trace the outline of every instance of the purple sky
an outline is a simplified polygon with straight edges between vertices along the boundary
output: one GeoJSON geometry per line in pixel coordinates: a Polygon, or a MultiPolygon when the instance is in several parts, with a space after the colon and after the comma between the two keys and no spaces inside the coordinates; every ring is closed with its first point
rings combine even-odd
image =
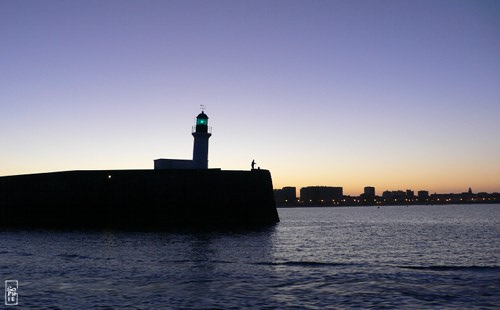
{"type": "Polygon", "coordinates": [[[500,2],[496,1],[163,1],[16,1],[2,0],[0,9],[0,175],[79,169],[150,169],[155,158],[191,158],[192,152],[191,127],[202,103],[214,132],[210,142],[209,166],[227,169],[249,169],[253,158],[260,167],[271,170],[275,187],[318,185],[343,186],[345,194],[360,194],[365,185],[375,186],[379,195],[383,190],[411,189],[435,192],[489,191],[500,191],[500,2]]]}

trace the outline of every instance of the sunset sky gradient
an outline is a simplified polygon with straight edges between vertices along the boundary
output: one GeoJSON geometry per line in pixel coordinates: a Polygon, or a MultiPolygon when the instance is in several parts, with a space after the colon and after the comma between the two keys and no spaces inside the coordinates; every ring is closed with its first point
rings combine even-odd
{"type": "Polygon", "coordinates": [[[271,170],[275,187],[316,185],[343,186],[345,194],[359,195],[365,186],[375,186],[378,194],[385,190],[409,189],[443,193],[468,191],[500,192],[500,1],[288,1],[127,1],[26,1],[0,1],[0,175],[84,169],[152,169],[155,158],[191,158],[193,139],[190,131],[201,104],[205,105],[213,135],[210,140],[209,167],[228,169],[249,169],[253,158],[261,168],[271,170]]]}

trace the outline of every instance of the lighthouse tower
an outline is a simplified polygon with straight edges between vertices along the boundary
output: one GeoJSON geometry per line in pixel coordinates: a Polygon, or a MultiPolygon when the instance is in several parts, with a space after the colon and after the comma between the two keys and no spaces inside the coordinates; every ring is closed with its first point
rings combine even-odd
{"type": "Polygon", "coordinates": [[[208,141],[211,136],[211,129],[208,125],[208,116],[202,111],[196,118],[196,124],[193,128],[192,134],[194,138],[193,157],[193,169],[208,169],[208,151],[209,145],[208,141]]]}
{"type": "Polygon", "coordinates": [[[208,141],[211,135],[211,127],[208,126],[208,117],[204,112],[203,105],[202,107],[202,111],[196,118],[196,123],[192,130],[192,134],[194,138],[193,156],[193,160],[181,159],[164,159],[162,158],[154,160],[154,170],[173,169],[208,169],[208,141]]]}

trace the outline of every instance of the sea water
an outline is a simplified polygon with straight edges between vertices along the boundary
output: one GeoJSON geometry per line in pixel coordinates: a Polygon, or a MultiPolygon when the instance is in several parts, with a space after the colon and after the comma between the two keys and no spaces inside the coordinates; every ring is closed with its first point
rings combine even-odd
{"type": "Polygon", "coordinates": [[[80,231],[0,231],[0,280],[17,280],[18,306],[8,306],[14,309],[90,309],[203,309],[210,308],[233,309],[246,308],[261,309],[386,308],[454,308],[459,309],[470,308],[489,309],[500,308],[500,205],[450,205],[446,206],[403,206],[324,208],[295,208],[279,209],[280,224],[262,229],[243,230],[154,232],[80,231]]]}

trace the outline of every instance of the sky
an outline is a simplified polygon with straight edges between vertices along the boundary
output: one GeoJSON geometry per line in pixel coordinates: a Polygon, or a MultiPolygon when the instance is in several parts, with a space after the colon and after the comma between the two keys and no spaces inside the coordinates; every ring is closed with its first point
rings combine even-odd
{"type": "Polygon", "coordinates": [[[259,167],[271,170],[274,188],[288,186],[343,186],[344,194],[359,195],[365,186],[375,186],[378,196],[385,190],[411,189],[442,193],[473,191],[500,192],[500,1],[405,1],[360,0],[346,1],[236,1],[140,1],[118,0],[52,1],[0,0],[0,175],[6,175],[71,170],[114,169],[152,169],[154,158],[191,159],[193,146],[192,127],[202,104],[212,129],[208,167],[247,171],[253,158],[259,167]]]}

